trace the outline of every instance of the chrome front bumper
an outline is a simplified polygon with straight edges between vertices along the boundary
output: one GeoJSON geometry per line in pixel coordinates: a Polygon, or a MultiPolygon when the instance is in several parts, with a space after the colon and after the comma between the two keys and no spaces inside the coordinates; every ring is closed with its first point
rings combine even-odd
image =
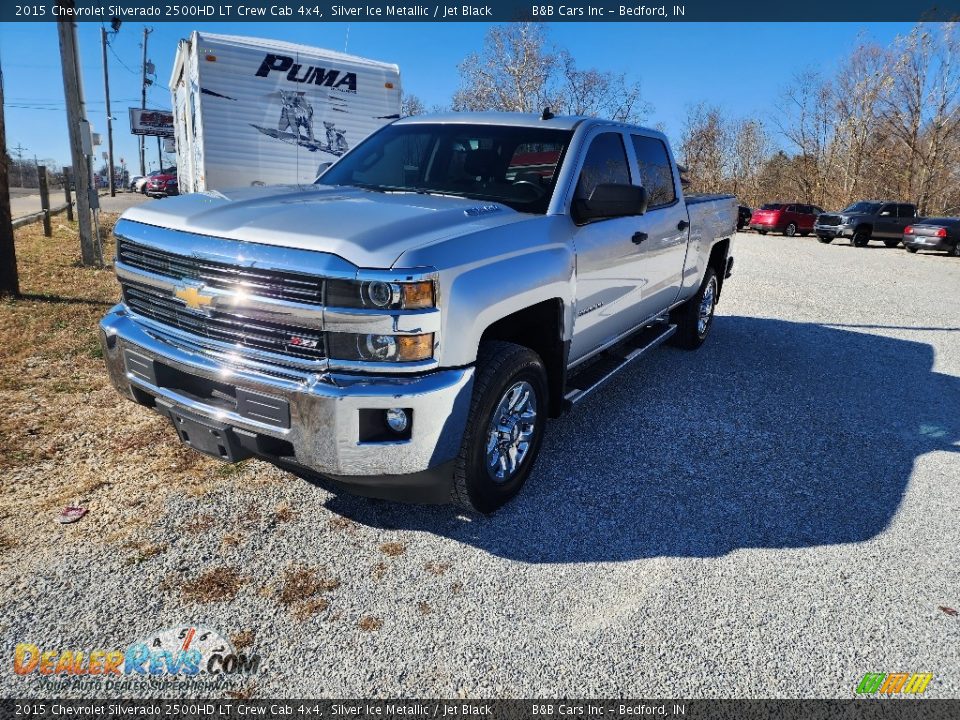
{"type": "MultiPolygon", "coordinates": [[[[404,476],[414,477],[450,462],[458,454],[471,398],[474,371],[472,367],[435,371],[421,375],[378,376],[325,373],[314,374],[286,369],[271,375],[225,364],[187,346],[174,337],[167,336],[138,321],[121,305],[116,305],[100,323],[101,337],[107,369],[112,383],[124,395],[143,404],[169,405],[246,433],[284,441],[292,448],[292,457],[270,458],[282,464],[291,464],[344,483],[379,487],[404,484],[404,476]],[[226,408],[208,404],[181,390],[152,383],[127,368],[125,349],[202,382],[207,381],[285,400],[289,406],[289,428],[257,421],[226,408]],[[409,440],[360,442],[360,410],[395,408],[412,408],[412,427],[409,440]]],[[[373,490],[365,494],[385,494],[373,490]]]]}
{"type": "Polygon", "coordinates": [[[852,237],[854,228],[853,225],[848,224],[834,225],[826,225],[814,224],[814,233],[822,237],[836,238],[837,237],[852,237]]]}

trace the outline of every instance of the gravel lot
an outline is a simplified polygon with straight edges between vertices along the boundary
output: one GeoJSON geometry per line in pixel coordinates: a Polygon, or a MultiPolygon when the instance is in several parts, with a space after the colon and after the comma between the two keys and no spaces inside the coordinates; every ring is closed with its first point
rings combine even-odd
{"type": "MultiPolygon", "coordinates": [[[[549,428],[543,454],[522,496],[493,517],[463,517],[450,508],[427,508],[337,496],[256,461],[232,467],[179,452],[161,421],[131,403],[111,405],[112,391],[102,385],[89,393],[95,429],[62,436],[54,454],[0,470],[8,540],[0,567],[0,636],[8,654],[18,641],[59,648],[122,647],[156,629],[193,621],[219,630],[262,657],[262,667],[239,691],[259,697],[442,696],[850,697],[864,672],[934,672],[929,697],[960,697],[960,619],[938,608],[960,606],[960,261],[941,256],[913,255],[875,243],[867,249],[773,236],[740,235],[734,277],[726,286],[711,339],[698,353],[659,350],[549,428]],[[91,513],[73,527],[53,524],[54,507],[16,493],[23,483],[42,496],[44,477],[68,487],[83,473],[102,479],[73,492],[91,513]],[[124,453],[100,444],[108,432],[127,439],[124,453]]],[[[3,695],[52,692],[13,674],[9,655],[0,674],[3,695]]],[[[102,689],[64,691],[66,695],[104,696],[102,689]]],[[[156,691],[132,688],[123,695],[156,695],[156,691]]]]}

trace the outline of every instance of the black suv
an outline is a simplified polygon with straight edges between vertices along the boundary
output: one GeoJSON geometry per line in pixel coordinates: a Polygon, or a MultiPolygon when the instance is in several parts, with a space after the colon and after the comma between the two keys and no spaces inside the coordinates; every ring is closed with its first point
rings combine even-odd
{"type": "Polygon", "coordinates": [[[859,201],[836,214],[823,213],[817,218],[814,229],[821,243],[829,243],[836,237],[850,237],[852,246],[865,247],[871,239],[882,240],[887,247],[896,247],[902,240],[905,228],[917,218],[917,210],[915,205],[906,203],[875,201],[859,201]]]}

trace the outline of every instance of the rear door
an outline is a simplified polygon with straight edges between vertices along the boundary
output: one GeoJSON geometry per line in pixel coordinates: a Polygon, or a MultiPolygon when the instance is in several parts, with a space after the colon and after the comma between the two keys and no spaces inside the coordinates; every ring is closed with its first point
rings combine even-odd
{"type": "Polygon", "coordinates": [[[874,226],[872,235],[877,238],[883,238],[900,237],[897,231],[898,219],[897,203],[885,203],[879,208],[874,226]]]}
{"type": "MultiPolygon", "coordinates": [[[[668,296],[677,297],[684,250],[686,231],[677,229],[680,219],[686,221],[684,206],[678,199],[671,172],[670,193],[661,186],[649,212],[643,215],[590,221],[576,226],[573,236],[577,259],[577,281],[575,297],[575,322],[570,354],[571,363],[584,358],[593,351],[611,343],[669,305],[668,296]]],[[[579,160],[578,181],[570,199],[571,217],[576,217],[575,204],[589,197],[596,185],[603,183],[640,183],[631,137],[617,130],[599,126],[585,141],[586,151],[579,160]]],[[[659,171],[650,170],[652,179],[659,171]]]]}

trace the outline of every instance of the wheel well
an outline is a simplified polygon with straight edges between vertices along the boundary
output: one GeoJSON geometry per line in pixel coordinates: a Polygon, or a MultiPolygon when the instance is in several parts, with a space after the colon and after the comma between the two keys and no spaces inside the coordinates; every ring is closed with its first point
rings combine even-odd
{"type": "Polygon", "coordinates": [[[717,301],[719,301],[726,274],[728,257],[730,248],[730,239],[728,238],[715,244],[711,250],[711,254],[708,263],[708,267],[712,268],[715,272],[718,280],[717,295],[717,301]]]}
{"type": "Polygon", "coordinates": [[[538,353],[544,364],[547,373],[551,418],[561,415],[569,344],[563,341],[564,315],[563,301],[557,298],[531,306],[500,319],[487,328],[482,335],[480,342],[499,340],[513,343],[527,347],[538,353]]]}

